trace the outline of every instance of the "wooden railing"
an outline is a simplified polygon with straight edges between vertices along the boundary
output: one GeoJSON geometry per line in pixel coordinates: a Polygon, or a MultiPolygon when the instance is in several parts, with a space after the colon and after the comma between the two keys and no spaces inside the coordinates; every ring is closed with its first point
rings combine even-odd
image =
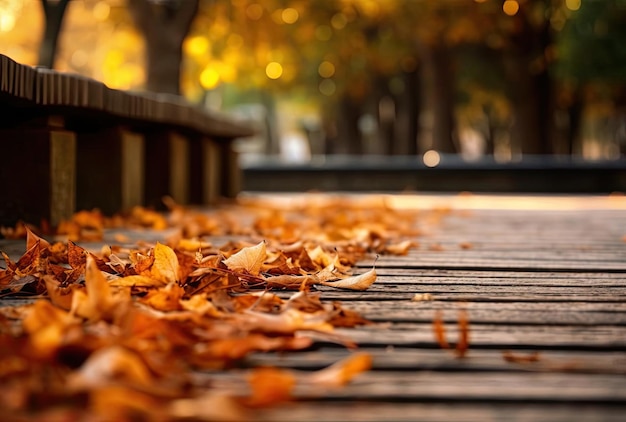
{"type": "Polygon", "coordinates": [[[247,125],[222,115],[191,105],[180,97],[144,92],[131,92],[112,89],[100,82],[82,76],[22,65],[0,54],[0,148],[2,160],[0,166],[0,225],[12,224],[18,220],[37,222],[42,218],[54,225],[70,216],[75,210],[98,208],[105,213],[113,213],[136,205],[159,206],[164,195],[171,195],[178,203],[209,204],[221,197],[231,197],[237,194],[241,183],[236,154],[232,147],[234,139],[252,135],[255,131],[247,125]]]}

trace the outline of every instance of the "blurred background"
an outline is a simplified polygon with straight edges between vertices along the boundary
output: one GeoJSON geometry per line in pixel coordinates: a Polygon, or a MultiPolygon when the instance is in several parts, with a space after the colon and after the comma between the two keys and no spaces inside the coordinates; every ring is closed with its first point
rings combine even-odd
{"type": "Polygon", "coordinates": [[[573,156],[586,160],[619,160],[626,152],[626,0],[122,0],[0,0],[0,52],[21,63],[45,66],[98,79],[112,88],[155,91],[184,95],[190,102],[255,121],[260,135],[239,144],[244,162],[268,157],[302,163],[333,155],[416,156],[428,166],[437,164],[441,156],[448,153],[468,162],[489,158],[499,163],[514,162],[527,155],[573,156]]]}

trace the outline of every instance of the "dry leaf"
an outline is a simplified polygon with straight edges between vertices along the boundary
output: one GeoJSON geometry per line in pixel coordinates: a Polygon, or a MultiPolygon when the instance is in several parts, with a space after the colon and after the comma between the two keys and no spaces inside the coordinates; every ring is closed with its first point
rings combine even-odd
{"type": "Polygon", "coordinates": [[[258,368],[253,371],[249,377],[249,382],[252,392],[251,396],[244,401],[244,404],[249,407],[265,407],[288,401],[292,398],[292,392],[296,383],[295,377],[292,372],[275,368],[258,368]]]}
{"type": "Polygon", "coordinates": [[[372,356],[366,353],[355,353],[342,360],[326,368],[316,372],[309,377],[309,381],[315,384],[326,387],[336,387],[343,386],[350,382],[354,377],[363,372],[370,370],[372,366],[372,356]]]}
{"type": "Polygon", "coordinates": [[[459,312],[458,324],[459,332],[459,338],[457,343],[455,347],[455,353],[458,358],[462,358],[465,357],[469,348],[469,321],[467,313],[464,309],[459,312]]]}
{"type": "Polygon", "coordinates": [[[90,389],[105,386],[108,384],[121,381],[133,385],[150,386],[154,379],[142,359],[136,354],[127,349],[120,346],[111,346],[94,352],[82,366],[80,370],[71,376],[68,382],[69,387],[76,390],[90,389]]]}
{"type": "Polygon", "coordinates": [[[71,314],[85,318],[91,321],[95,321],[103,319],[111,319],[117,313],[122,312],[124,307],[129,303],[129,294],[123,290],[114,293],[102,272],[99,270],[95,261],[91,256],[88,256],[86,266],[85,283],[86,291],[80,290],[75,291],[72,299],[71,314]]]}
{"type": "Polygon", "coordinates": [[[165,285],[165,283],[158,279],[142,275],[131,275],[133,276],[128,276],[111,280],[109,283],[110,286],[121,287],[160,287],[165,285]]]}
{"type": "Polygon", "coordinates": [[[377,275],[375,268],[374,268],[362,274],[345,278],[335,281],[320,281],[319,284],[336,288],[362,291],[366,290],[376,281],[377,275]]]}
{"type": "Polygon", "coordinates": [[[210,391],[197,397],[191,398],[179,399],[172,402],[169,407],[169,415],[174,418],[178,418],[186,420],[200,420],[209,421],[232,422],[248,421],[252,419],[247,415],[241,405],[226,393],[218,391],[210,391]]]}
{"type": "Polygon", "coordinates": [[[223,262],[231,271],[239,271],[243,270],[248,273],[254,275],[258,275],[267,255],[266,252],[266,243],[263,241],[254,246],[246,247],[231,256],[227,259],[223,260],[223,262]]]}
{"type": "Polygon", "coordinates": [[[240,321],[238,325],[251,331],[260,331],[268,333],[273,333],[290,334],[300,330],[310,330],[324,332],[332,332],[334,327],[325,320],[330,316],[326,315],[309,314],[293,309],[288,309],[279,314],[270,314],[247,310],[242,314],[234,315],[236,321],[240,321]]]}
{"type": "Polygon", "coordinates": [[[411,301],[417,302],[424,301],[430,301],[434,300],[432,294],[428,293],[416,293],[411,299],[411,301]]]}
{"type": "Polygon", "coordinates": [[[166,284],[178,281],[179,279],[179,263],[177,255],[169,246],[159,243],[157,243],[153,251],[154,253],[154,262],[152,265],[150,273],[152,277],[166,284]]]}
{"type": "Polygon", "coordinates": [[[450,346],[446,338],[446,333],[445,326],[443,320],[442,311],[438,310],[435,315],[433,322],[433,332],[436,340],[439,345],[442,349],[450,349],[450,346]]]}
{"type": "Polygon", "coordinates": [[[504,360],[511,363],[520,363],[522,364],[539,362],[541,359],[540,353],[536,351],[529,354],[520,354],[514,353],[510,351],[503,351],[502,354],[504,360]]]}
{"type": "Polygon", "coordinates": [[[146,297],[139,299],[141,303],[148,305],[155,309],[162,311],[172,311],[181,309],[181,306],[179,302],[182,298],[184,294],[184,289],[177,284],[172,282],[166,286],[158,289],[159,290],[151,290],[146,297]]]}
{"type": "Polygon", "coordinates": [[[68,328],[75,323],[74,319],[65,311],[56,307],[46,300],[38,300],[29,307],[25,313],[23,321],[23,327],[26,333],[28,333],[32,348],[31,353],[36,356],[47,357],[53,356],[62,342],[65,334],[68,328]]]}

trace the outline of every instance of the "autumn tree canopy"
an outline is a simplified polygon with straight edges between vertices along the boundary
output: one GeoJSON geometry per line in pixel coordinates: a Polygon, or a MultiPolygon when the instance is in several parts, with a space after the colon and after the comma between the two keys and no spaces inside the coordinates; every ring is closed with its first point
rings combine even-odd
{"type": "Polygon", "coordinates": [[[312,6],[304,0],[196,0],[192,1],[114,0],[87,0],[83,2],[43,2],[24,3],[6,0],[8,7],[0,22],[0,33],[6,53],[18,60],[33,63],[32,48],[45,47],[15,20],[26,16],[39,21],[42,33],[66,5],[55,68],[87,74],[118,88],[144,89],[183,94],[193,101],[203,101],[215,93],[223,106],[273,97],[318,115],[327,140],[326,152],[418,153],[432,148],[441,152],[466,151],[466,130],[478,132],[483,141],[482,151],[490,154],[506,150],[507,154],[585,152],[577,140],[585,117],[600,109],[609,117],[621,103],[615,93],[624,92],[619,49],[625,35],[620,29],[626,9],[619,1],[549,0],[452,0],[444,2],[421,0],[319,0],[312,6]],[[252,93],[265,93],[253,99],[252,93]]]}

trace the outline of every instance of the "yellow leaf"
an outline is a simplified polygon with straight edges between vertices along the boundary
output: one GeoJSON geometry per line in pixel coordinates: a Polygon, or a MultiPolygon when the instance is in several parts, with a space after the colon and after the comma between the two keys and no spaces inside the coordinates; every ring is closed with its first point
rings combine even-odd
{"type": "Polygon", "coordinates": [[[151,277],[140,275],[133,275],[111,280],[109,283],[111,286],[120,287],[159,287],[167,284],[162,281],[151,277]]]}
{"type": "Polygon", "coordinates": [[[155,309],[163,311],[173,311],[181,308],[179,302],[182,298],[184,294],[184,289],[175,283],[171,283],[166,286],[155,290],[156,289],[151,290],[146,297],[139,299],[140,302],[150,306],[155,309]]]}
{"type": "Polygon", "coordinates": [[[157,243],[154,249],[154,255],[155,259],[151,269],[151,276],[156,279],[163,282],[165,284],[178,281],[179,277],[179,264],[178,259],[174,251],[169,247],[160,243],[157,243]]]}
{"type": "Polygon", "coordinates": [[[366,290],[376,281],[377,275],[375,268],[372,269],[362,274],[345,278],[335,281],[320,281],[319,285],[320,284],[327,286],[338,288],[353,290],[357,290],[361,291],[366,290]]]}
{"type": "Polygon", "coordinates": [[[70,388],[78,390],[95,388],[104,386],[112,382],[126,382],[133,385],[150,386],[154,380],[148,368],[142,359],[135,353],[123,347],[114,345],[106,348],[95,351],[81,367],[80,370],[71,375],[68,381],[70,388]]]}
{"type": "Polygon", "coordinates": [[[243,270],[253,275],[258,275],[262,265],[266,258],[266,243],[263,241],[254,246],[244,248],[227,259],[222,262],[231,270],[234,271],[243,270]]]}
{"type": "Polygon", "coordinates": [[[103,273],[99,270],[96,262],[93,257],[89,255],[86,262],[85,285],[86,291],[81,290],[77,290],[73,293],[71,308],[72,314],[94,321],[112,318],[116,312],[121,312],[125,305],[127,305],[129,300],[129,295],[127,291],[121,291],[113,292],[103,273]]]}
{"type": "Polygon", "coordinates": [[[372,365],[372,356],[366,353],[355,353],[340,361],[326,368],[313,373],[310,378],[310,381],[315,384],[327,387],[336,387],[343,386],[350,382],[355,376],[370,369],[372,365]]]}

